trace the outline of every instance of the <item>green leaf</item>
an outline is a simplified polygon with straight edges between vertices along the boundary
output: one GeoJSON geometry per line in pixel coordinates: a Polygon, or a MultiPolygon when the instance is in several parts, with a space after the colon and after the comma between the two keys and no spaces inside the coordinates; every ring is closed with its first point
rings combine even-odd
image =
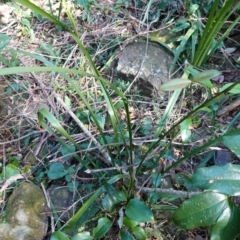
{"type": "Polygon", "coordinates": [[[128,200],[126,198],[122,192],[115,189],[111,184],[107,183],[103,185],[105,186],[104,187],[105,189],[112,199],[113,202],[118,203],[120,201],[124,201],[128,200]]]}
{"type": "Polygon", "coordinates": [[[66,95],[64,97],[64,101],[68,108],[71,109],[72,107],[71,99],[66,95]]]}
{"type": "Polygon", "coordinates": [[[154,187],[159,187],[162,180],[162,176],[157,170],[152,176],[152,182],[154,187]]]}
{"type": "Polygon", "coordinates": [[[140,130],[143,135],[145,136],[149,135],[152,129],[152,119],[150,118],[144,118],[143,121],[143,123],[140,130]]]}
{"type": "MultiPolygon", "coordinates": [[[[232,89],[227,92],[234,94],[239,94],[240,92],[240,84],[236,84],[232,89]]],[[[220,92],[224,91],[226,89],[235,83],[229,83],[225,84],[221,89],[220,87],[220,92]]]]}
{"type": "Polygon", "coordinates": [[[232,132],[225,135],[223,137],[222,143],[227,147],[235,154],[239,157],[240,157],[240,146],[239,148],[240,136],[239,131],[232,131],[232,132]]]}
{"type": "Polygon", "coordinates": [[[98,220],[98,224],[96,228],[93,228],[93,236],[96,238],[101,238],[108,232],[112,225],[112,223],[108,218],[104,217],[99,219],[98,220]]]}
{"type": "Polygon", "coordinates": [[[229,207],[225,209],[215,225],[213,227],[211,233],[211,240],[219,240],[224,239],[231,240],[235,240],[236,238],[240,233],[239,223],[240,221],[240,211],[232,201],[229,201],[229,207]]]}
{"type": "Polygon", "coordinates": [[[115,205],[119,203],[127,200],[127,199],[123,192],[116,190],[113,186],[109,184],[105,184],[104,187],[108,193],[102,201],[102,206],[109,212],[113,210],[115,205]]]}
{"type": "Polygon", "coordinates": [[[196,12],[199,8],[199,5],[197,4],[190,4],[189,13],[192,14],[196,12]]]}
{"type": "MultiPolygon", "coordinates": [[[[211,112],[211,109],[207,107],[204,107],[200,108],[197,112],[203,111],[210,112],[211,112]]],[[[199,107],[197,106],[196,105],[193,109],[195,110],[195,109],[199,107]]]]}
{"type": "Polygon", "coordinates": [[[15,165],[11,164],[7,164],[7,166],[5,168],[5,179],[9,179],[11,177],[15,175],[20,174],[20,171],[19,170],[15,165]]]}
{"type": "Polygon", "coordinates": [[[182,78],[177,78],[172,80],[171,80],[161,85],[161,88],[160,86],[159,90],[164,91],[172,91],[184,88],[190,84],[192,82],[188,79],[182,78]]]}
{"type": "Polygon", "coordinates": [[[90,236],[90,233],[85,231],[86,232],[82,232],[75,235],[70,239],[72,240],[93,240],[93,237],[90,236]]]}
{"type": "Polygon", "coordinates": [[[86,0],[77,0],[77,3],[81,6],[87,9],[89,9],[89,3],[92,1],[86,0]]]}
{"type": "Polygon", "coordinates": [[[67,145],[67,143],[65,147],[64,145],[60,147],[62,148],[61,149],[60,151],[62,155],[63,156],[65,161],[67,161],[72,158],[72,155],[68,155],[68,154],[73,153],[76,151],[76,147],[73,145],[67,145]],[[65,156],[66,155],[68,156],[65,156]]]}
{"type": "Polygon", "coordinates": [[[134,240],[134,238],[129,232],[125,230],[121,230],[120,234],[121,238],[121,240],[134,240]]]}
{"type": "MultiPolygon", "coordinates": [[[[106,115],[95,114],[95,116],[98,122],[102,129],[104,129],[105,124],[106,120],[106,115]]],[[[94,120],[91,116],[90,118],[94,123],[94,120]]]]}
{"type": "MultiPolygon", "coordinates": [[[[76,226],[79,219],[81,217],[100,195],[102,193],[103,189],[103,187],[97,189],[93,195],[87,200],[75,214],[69,221],[63,229],[64,232],[69,232],[77,228],[76,227],[76,226]]],[[[110,184],[112,184],[116,182],[124,176],[119,174],[115,176],[106,182],[108,182],[110,184]]]]}
{"type": "Polygon", "coordinates": [[[133,220],[137,222],[150,222],[154,221],[153,213],[152,212],[148,206],[143,202],[137,199],[131,199],[126,207],[126,211],[125,212],[128,217],[133,220]]]}
{"type": "Polygon", "coordinates": [[[186,20],[188,19],[182,19],[178,21],[177,20],[176,26],[171,30],[174,32],[178,32],[183,30],[189,27],[190,25],[190,23],[186,20]]]}
{"type": "Polygon", "coordinates": [[[132,229],[133,235],[137,238],[135,239],[142,240],[146,240],[146,235],[144,230],[142,230],[144,229],[138,226],[137,226],[132,229]]]}
{"type": "Polygon", "coordinates": [[[29,29],[31,29],[31,25],[29,20],[25,18],[24,17],[21,21],[21,25],[22,24],[28,28],[29,29]]]}
{"type": "Polygon", "coordinates": [[[180,128],[181,136],[182,140],[184,143],[190,141],[191,136],[191,132],[190,128],[192,124],[192,119],[190,118],[185,119],[182,123],[181,121],[180,128]]]}
{"type": "Polygon", "coordinates": [[[192,178],[192,183],[199,188],[204,189],[206,189],[215,190],[224,194],[231,195],[233,196],[240,195],[240,165],[228,164],[225,165],[217,166],[206,167],[202,168],[198,168],[192,178]]]}
{"type": "Polygon", "coordinates": [[[41,42],[40,44],[41,48],[41,50],[44,54],[48,53],[46,54],[49,55],[53,57],[57,57],[55,58],[59,57],[59,56],[58,52],[54,50],[52,45],[44,43],[45,42],[41,42]]]}
{"type": "Polygon", "coordinates": [[[67,132],[62,126],[59,120],[51,113],[50,113],[48,109],[44,108],[43,108],[38,111],[38,116],[39,124],[44,127],[44,118],[46,118],[51,124],[60,134],[64,136],[68,139],[74,144],[75,144],[75,142],[74,140],[67,132]]]}
{"type": "Polygon", "coordinates": [[[108,194],[102,199],[101,203],[103,208],[107,210],[109,212],[113,211],[115,207],[116,201],[115,203],[109,194],[108,194]]]}
{"type": "Polygon", "coordinates": [[[185,229],[189,229],[202,226],[210,226],[215,224],[221,215],[224,210],[228,207],[228,196],[214,192],[208,191],[197,195],[187,200],[177,209],[173,215],[173,221],[180,227],[185,229]]]}
{"type": "Polygon", "coordinates": [[[48,174],[47,172],[49,178],[52,179],[57,179],[62,177],[66,175],[67,173],[68,175],[68,171],[64,169],[66,168],[60,163],[54,163],[52,164],[51,164],[49,169],[48,174]]]}
{"type": "Polygon", "coordinates": [[[181,173],[177,173],[175,176],[175,181],[177,185],[184,185],[186,187],[187,191],[193,191],[195,187],[193,185],[189,177],[190,176],[185,175],[181,173]]]}
{"type": "Polygon", "coordinates": [[[55,231],[57,232],[53,232],[51,235],[50,240],[70,240],[66,234],[60,231],[55,231]]]}
{"type": "Polygon", "coordinates": [[[210,80],[204,80],[206,81],[202,81],[201,84],[211,89],[212,88],[214,88],[214,86],[210,80]]]}
{"type": "Polygon", "coordinates": [[[138,225],[138,222],[134,221],[131,219],[127,217],[125,217],[124,216],[123,221],[124,226],[131,228],[132,228],[138,225]]]}
{"type": "Polygon", "coordinates": [[[206,70],[202,72],[201,72],[194,77],[193,80],[195,82],[201,82],[207,80],[209,80],[222,74],[221,73],[221,72],[217,70],[206,70]]]}
{"type": "Polygon", "coordinates": [[[2,49],[10,43],[11,38],[8,36],[4,34],[1,34],[0,32],[0,51],[2,49]]]}

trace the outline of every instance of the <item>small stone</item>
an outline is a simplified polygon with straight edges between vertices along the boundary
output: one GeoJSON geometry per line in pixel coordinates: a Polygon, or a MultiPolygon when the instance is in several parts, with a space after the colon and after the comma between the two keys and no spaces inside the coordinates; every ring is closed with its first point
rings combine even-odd
{"type": "Polygon", "coordinates": [[[115,72],[117,77],[122,79],[128,81],[132,82],[137,75],[136,81],[134,84],[143,94],[147,96],[151,96],[156,93],[162,84],[170,80],[170,70],[173,59],[173,55],[166,49],[159,44],[153,42],[149,42],[141,40],[130,44],[129,44],[120,55],[118,61],[115,72]]]}
{"type": "Polygon", "coordinates": [[[54,207],[54,209],[58,215],[59,219],[64,222],[66,222],[74,212],[74,208],[71,208],[74,202],[73,201],[73,192],[71,192],[69,191],[67,186],[64,186],[52,185],[48,191],[50,196],[51,201],[54,207]]]}
{"type": "Polygon", "coordinates": [[[1,240],[41,240],[46,235],[48,226],[48,221],[47,216],[45,212],[46,201],[42,191],[40,188],[33,184],[24,182],[18,187],[14,189],[12,194],[9,198],[6,207],[6,224],[0,224],[0,232],[1,240]]]}

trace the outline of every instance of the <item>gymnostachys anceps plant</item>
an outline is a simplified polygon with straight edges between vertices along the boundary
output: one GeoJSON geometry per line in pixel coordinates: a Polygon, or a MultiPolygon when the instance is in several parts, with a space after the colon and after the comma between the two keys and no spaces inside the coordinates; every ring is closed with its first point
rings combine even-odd
{"type": "MultiPolygon", "coordinates": [[[[119,225],[121,238],[124,239],[131,237],[130,232],[138,239],[145,239],[144,230],[138,226],[139,222],[153,221],[153,215],[150,209],[143,202],[133,198],[134,184],[134,178],[130,182],[130,187],[125,193],[124,190],[116,190],[111,184],[127,176],[119,175],[107,182],[89,198],[74,216],[70,220],[66,225],[59,229],[61,231],[53,233],[53,237],[63,236],[65,237],[64,233],[68,233],[75,229],[76,231],[76,225],[79,219],[84,213],[95,201],[102,192],[107,192],[106,196],[101,203],[105,210],[111,214],[119,213],[119,225]],[[119,207],[125,202],[126,207],[119,207]]],[[[131,143],[131,127],[128,108],[128,103],[126,97],[116,88],[101,77],[91,59],[88,53],[80,41],[77,32],[74,21],[69,11],[67,11],[68,15],[73,27],[73,30],[42,10],[38,8],[29,2],[23,1],[17,1],[39,13],[61,26],[71,33],[81,49],[85,54],[93,71],[92,75],[83,71],[58,68],[48,63],[47,65],[53,67],[45,67],[41,68],[36,67],[27,69],[21,68],[3,69],[0,74],[8,74],[32,71],[49,71],[60,72],[65,79],[75,88],[79,95],[86,105],[100,131],[102,130],[94,113],[88,103],[75,84],[65,73],[73,73],[92,76],[98,80],[102,88],[108,106],[109,114],[111,117],[113,129],[115,129],[115,142],[118,143],[118,136],[119,130],[117,127],[118,122],[114,107],[105,87],[107,85],[111,87],[118,95],[122,97],[123,102],[126,109],[127,117],[127,121],[129,132],[129,137],[130,147],[126,144],[125,149],[129,149],[129,164],[133,164],[132,153],[133,147],[131,143]]],[[[53,127],[69,140],[78,149],[78,145],[74,141],[66,132],[62,127],[59,121],[47,111],[44,109],[39,112],[39,120],[40,124],[55,136],[61,144],[66,145],[47,125],[44,121],[44,117],[51,123],[53,127]]],[[[101,217],[99,219],[97,227],[93,229],[92,236],[87,232],[78,233],[75,237],[75,239],[82,239],[83,236],[89,239],[103,237],[111,227],[111,223],[107,217],[101,217]]],[[[174,106],[177,99],[176,95],[180,94],[180,90],[176,90],[173,96],[171,103],[167,108],[165,116],[162,121],[157,135],[159,136],[166,123],[169,114],[174,106]]],[[[189,157],[194,155],[215,143],[225,139],[225,144],[230,140],[226,140],[229,135],[226,135],[225,138],[214,139],[186,156],[189,157]]],[[[111,149],[109,149],[108,154],[110,157],[108,158],[110,166],[119,167],[111,160],[115,160],[111,156],[111,149]]],[[[204,106],[211,103],[212,99],[205,103],[205,105],[199,106],[198,110],[204,106]]],[[[181,162],[188,158],[184,158],[176,162],[175,166],[181,162]]],[[[186,71],[185,75],[186,79],[190,73],[186,71]]],[[[81,162],[79,156],[75,154],[74,156],[81,162]]],[[[130,167],[130,177],[134,175],[130,167]]],[[[172,127],[173,131],[179,124],[179,123],[172,127]]],[[[136,175],[141,170],[138,166],[136,175]]],[[[226,91],[235,86],[230,86],[226,91]]],[[[168,132],[163,135],[167,137],[168,132]]],[[[197,110],[191,113],[192,116],[197,110]]],[[[122,139],[125,140],[124,136],[122,139]]],[[[209,77],[208,75],[205,79],[209,77]]]]}

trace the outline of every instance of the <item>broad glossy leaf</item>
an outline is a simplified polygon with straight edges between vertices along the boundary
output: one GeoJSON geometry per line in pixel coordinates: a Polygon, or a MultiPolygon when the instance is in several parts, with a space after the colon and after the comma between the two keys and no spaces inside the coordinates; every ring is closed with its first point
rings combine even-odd
{"type": "Polygon", "coordinates": [[[117,190],[110,184],[106,183],[104,186],[104,188],[105,188],[107,192],[110,196],[111,197],[113,202],[117,203],[122,201],[126,201],[127,199],[126,195],[121,191],[117,190]]]}
{"type": "Polygon", "coordinates": [[[70,240],[66,234],[60,231],[55,231],[57,232],[53,232],[51,235],[50,240],[70,240]]]}
{"type": "Polygon", "coordinates": [[[133,236],[127,231],[125,230],[121,230],[120,235],[121,236],[121,240],[135,240],[133,236]]]}
{"type": "Polygon", "coordinates": [[[131,199],[128,204],[125,212],[128,217],[133,220],[137,222],[150,222],[154,220],[153,214],[150,208],[143,202],[137,199],[131,199]]]}
{"type": "Polygon", "coordinates": [[[210,226],[215,224],[223,212],[229,205],[227,196],[216,192],[207,191],[192,197],[192,198],[187,200],[177,209],[173,215],[173,221],[179,226],[185,229],[189,229],[202,226],[210,226]]]}
{"type": "Polygon", "coordinates": [[[209,80],[221,74],[221,72],[217,70],[207,70],[202,72],[201,72],[193,78],[193,81],[196,82],[200,82],[204,81],[209,80]]]}
{"type": "Polygon", "coordinates": [[[134,221],[131,219],[127,217],[125,217],[124,216],[123,221],[124,226],[131,228],[132,228],[138,225],[138,222],[134,221]]]}
{"type": "Polygon", "coordinates": [[[179,173],[175,175],[175,180],[178,185],[184,185],[186,187],[187,191],[193,191],[195,187],[193,185],[189,176],[186,175],[181,173],[179,173]]]}
{"type": "Polygon", "coordinates": [[[132,229],[133,235],[137,238],[135,239],[142,240],[146,240],[146,235],[144,230],[142,230],[144,229],[138,226],[137,226],[132,229]]]}
{"type": "Polygon", "coordinates": [[[164,91],[173,91],[175,90],[184,88],[190,84],[192,82],[188,79],[182,78],[178,78],[171,80],[161,85],[161,88],[160,86],[159,90],[164,91]]]}
{"type": "Polygon", "coordinates": [[[231,240],[235,240],[236,238],[240,233],[239,222],[240,224],[240,211],[232,201],[229,202],[229,207],[225,209],[220,217],[217,222],[212,229],[211,234],[211,240],[219,240],[224,239],[231,240]]]}
{"type": "Polygon", "coordinates": [[[113,186],[109,184],[105,184],[104,187],[106,190],[108,194],[102,200],[102,205],[106,210],[110,212],[111,211],[114,209],[115,205],[119,203],[127,200],[127,199],[123,192],[116,190],[113,186]]]}
{"type": "Polygon", "coordinates": [[[227,147],[235,154],[239,157],[240,157],[240,149],[239,145],[240,141],[240,135],[239,131],[235,131],[234,133],[234,131],[230,133],[225,135],[223,138],[222,143],[227,147]]]}
{"type": "Polygon", "coordinates": [[[226,165],[216,166],[206,167],[197,169],[195,173],[192,178],[192,181],[193,185],[197,186],[198,188],[205,189],[215,190],[224,194],[236,196],[236,195],[240,195],[240,165],[228,164],[224,164],[226,165]]]}
{"type": "Polygon", "coordinates": [[[116,203],[117,202],[114,202],[112,198],[111,198],[109,194],[108,194],[102,199],[101,203],[103,208],[107,210],[109,212],[113,211],[115,207],[116,203]]]}
{"type": "Polygon", "coordinates": [[[93,236],[96,238],[101,238],[108,232],[111,227],[112,223],[107,217],[103,217],[103,218],[98,219],[98,224],[96,228],[93,228],[93,236]]]}

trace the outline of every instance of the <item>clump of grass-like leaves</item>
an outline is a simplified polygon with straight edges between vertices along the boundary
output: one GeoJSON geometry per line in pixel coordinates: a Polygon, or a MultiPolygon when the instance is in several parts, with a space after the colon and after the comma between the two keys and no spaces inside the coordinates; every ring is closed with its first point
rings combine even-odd
{"type": "MultiPolygon", "coordinates": [[[[165,175],[177,166],[217,143],[221,143],[230,148],[239,157],[239,151],[231,138],[239,140],[240,130],[224,131],[220,136],[216,136],[201,145],[191,150],[168,167],[160,171],[154,169],[160,167],[160,159],[166,158],[172,143],[180,133],[183,143],[187,142],[191,133],[190,129],[194,119],[201,111],[206,111],[210,116],[214,116],[211,104],[227,94],[234,95],[239,87],[239,82],[227,86],[216,94],[208,99],[166,130],[167,122],[176,104],[183,89],[191,85],[206,89],[211,92],[213,86],[209,80],[221,73],[215,70],[205,71],[199,71],[194,67],[201,66],[208,60],[240,19],[238,16],[220,38],[216,39],[225,22],[240,6],[232,0],[226,0],[220,8],[220,0],[214,0],[205,28],[202,33],[198,33],[199,22],[192,21],[184,36],[181,37],[178,47],[174,51],[174,65],[185,50],[186,44],[192,41],[192,64],[185,68],[181,78],[170,81],[161,87],[161,90],[174,92],[169,100],[164,114],[154,132],[153,141],[142,156],[135,158],[135,146],[133,140],[132,126],[128,99],[116,86],[102,77],[94,63],[89,53],[81,42],[76,22],[67,3],[63,0],[60,9],[64,9],[68,17],[69,25],[60,20],[60,11],[57,18],[28,1],[15,0],[19,3],[46,18],[69,33],[87,59],[91,72],[87,72],[80,69],[72,69],[56,66],[51,62],[35,54],[14,50],[8,50],[20,54],[27,55],[42,62],[46,67],[16,67],[4,68],[0,70],[0,75],[6,75],[33,72],[50,72],[59,73],[68,83],[70,88],[74,90],[76,99],[82,102],[87,110],[100,135],[98,139],[90,132],[76,114],[62,99],[57,93],[53,92],[53,96],[60,105],[71,117],[84,134],[91,140],[91,144],[99,151],[102,159],[100,163],[90,154],[84,159],[77,153],[83,151],[82,147],[66,129],[58,117],[45,108],[38,111],[38,123],[49,133],[78,161],[81,170],[98,177],[98,183],[93,193],[64,225],[59,225],[57,231],[52,233],[52,237],[58,239],[69,239],[67,235],[71,233],[74,239],[99,239],[105,236],[114,225],[119,227],[118,236],[122,239],[147,239],[146,233],[140,222],[154,222],[153,212],[146,202],[153,204],[157,205],[162,193],[187,197],[194,196],[184,203],[174,214],[174,221],[181,227],[187,229],[200,226],[213,226],[212,237],[218,234],[226,239],[233,239],[239,233],[238,226],[233,220],[238,219],[240,215],[239,211],[230,199],[230,196],[237,196],[240,191],[235,189],[239,177],[232,174],[239,171],[239,167],[231,165],[222,167],[204,168],[205,172],[199,169],[192,177],[192,182],[186,180],[185,184],[191,189],[195,187],[210,191],[202,193],[198,192],[178,191],[161,188],[161,182],[165,175]],[[97,113],[84,94],[76,80],[72,76],[74,75],[78,77],[85,76],[95,79],[99,85],[106,107],[112,133],[110,142],[104,131],[101,117],[97,113]],[[122,126],[119,116],[117,106],[112,100],[109,89],[120,98],[119,102],[124,108],[126,115],[126,125],[122,126]],[[96,227],[91,230],[78,232],[78,229],[88,221],[95,217],[96,214],[97,222],[96,227]],[[146,173],[145,182],[153,181],[149,188],[140,185],[139,180],[146,173]],[[142,192],[147,192],[149,196],[147,201],[140,200],[138,194],[142,192]],[[86,216],[87,209],[93,209],[94,214],[86,216]],[[229,191],[226,185],[229,180],[232,184],[229,191]],[[224,219],[226,209],[229,217],[224,219]],[[198,208],[196,213],[196,207],[200,204],[202,208],[198,208]],[[220,176],[223,183],[218,183],[220,176]],[[204,184],[201,179],[208,179],[204,184]],[[234,231],[230,232],[230,224],[234,231]],[[210,175],[212,170],[215,176],[210,175]],[[210,185],[211,181],[217,183],[210,185]],[[155,155],[156,151],[158,154],[156,159],[155,155]],[[195,216],[201,216],[198,220],[195,216]],[[216,214],[214,209],[218,209],[216,214]],[[217,216],[221,216],[218,220],[217,216]]],[[[199,10],[193,3],[191,11],[193,15],[199,10]]],[[[65,172],[67,176],[71,175],[70,170],[65,172]]],[[[147,5],[147,12],[152,4],[147,5]]],[[[49,164],[53,167],[59,165],[49,164]]]]}

